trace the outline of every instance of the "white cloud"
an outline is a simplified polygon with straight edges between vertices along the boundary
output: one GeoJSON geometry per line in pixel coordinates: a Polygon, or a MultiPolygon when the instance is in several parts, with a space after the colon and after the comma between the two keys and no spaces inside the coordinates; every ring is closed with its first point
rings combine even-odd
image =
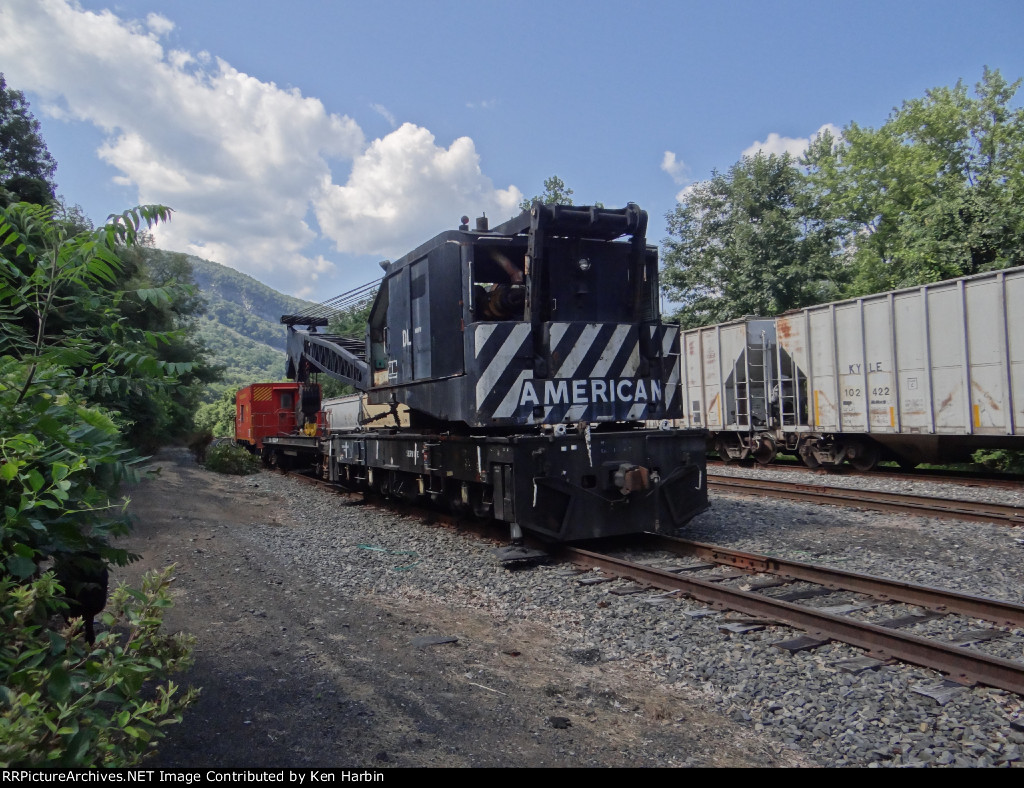
{"type": "Polygon", "coordinates": [[[498,103],[497,99],[491,98],[493,99],[488,99],[477,102],[466,102],[466,107],[470,109],[478,109],[490,110],[495,108],[498,103]]]}
{"type": "Polygon", "coordinates": [[[835,139],[841,136],[841,129],[833,124],[829,123],[820,127],[811,138],[792,138],[782,136],[772,131],[764,142],[756,141],[742,152],[741,156],[753,156],[759,151],[769,155],[773,154],[778,155],[788,153],[794,158],[798,158],[803,155],[811,141],[825,131],[830,132],[835,139]]]}
{"type": "Polygon", "coordinates": [[[671,151],[665,151],[663,157],[661,165],[661,169],[672,177],[677,184],[683,183],[687,180],[689,168],[683,161],[677,158],[675,153],[671,151]]]}
{"type": "MultiPolygon", "coordinates": [[[[334,264],[308,249],[323,233],[342,254],[401,254],[442,227],[453,226],[459,215],[483,210],[500,219],[512,215],[522,194],[514,186],[498,190],[482,172],[472,139],[458,138],[447,148],[437,144],[428,130],[408,124],[369,144],[353,119],[328,111],[318,99],[253,78],[208,53],[166,49],[161,41],[175,26],[167,17],[151,13],[144,24],[119,18],[109,11],[87,12],[71,0],[4,0],[0,7],[0,44],[8,83],[41,95],[43,109],[55,117],[90,122],[105,134],[97,155],[118,171],[117,182],[136,188],[139,203],[163,203],[175,209],[173,220],[154,233],[160,247],[194,253],[250,273],[278,288],[292,291],[329,273],[334,264]],[[332,166],[352,163],[348,183],[335,183],[332,166]],[[319,230],[305,221],[311,213],[317,217],[319,230]]],[[[380,104],[373,107],[393,123],[395,119],[380,104]]]]}
{"type": "Polygon", "coordinates": [[[698,185],[698,183],[693,183],[686,186],[676,194],[675,198],[677,202],[685,202],[698,185]]]}
{"type": "Polygon", "coordinates": [[[515,186],[498,191],[481,170],[473,141],[467,137],[458,138],[446,149],[436,144],[434,136],[426,129],[406,122],[386,137],[376,140],[354,161],[349,182],[342,187],[325,180],[315,206],[317,220],[325,234],[336,242],[337,248],[387,256],[401,254],[436,231],[437,227],[453,227],[462,214],[482,209],[498,222],[515,215],[523,195],[515,186]]]}
{"type": "Polygon", "coordinates": [[[170,20],[163,16],[157,13],[151,13],[147,16],[146,23],[147,27],[158,37],[165,36],[175,28],[175,24],[170,20]]]}
{"type": "Polygon", "coordinates": [[[374,103],[376,104],[371,104],[371,109],[372,109],[386,119],[390,126],[394,129],[397,125],[396,118],[384,105],[374,103]]]}

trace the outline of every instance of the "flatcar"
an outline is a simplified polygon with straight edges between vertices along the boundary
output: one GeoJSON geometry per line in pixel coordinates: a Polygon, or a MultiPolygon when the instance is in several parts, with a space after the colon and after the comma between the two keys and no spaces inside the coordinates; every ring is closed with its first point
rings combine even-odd
{"type": "Polygon", "coordinates": [[[870,470],[881,460],[894,460],[904,466],[967,461],[977,449],[1024,449],[1024,297],[1024,266],[790,311],[775,318],[750,317],[684,332],[682,376],[685,403],[682,426],[707,428],[712,446],[723,459],[771,462],[780,451],[797,455],[810,467],[836,468],[846,461],[859,470],[870,470]]]}
{"type": "Polygon", "coordinates": [[[445,231],[386,268],[370,312],[362,353],[342,338],[322,333],[326,318],[288,314],[288,375],[296,381],[296,401],[318,373],[352,384],[360,393],[347,410],[337,401],[296,419],[296,431],[262,438],[261,452],[268,461],[316,468],[323,477],[346,487],[406,499],[428,499],[507,524],[513,541],[528,532],[552,541],[572,541],[649,531],[672,532],[707,507],[704,429],[677,428],[671,422],[681,416],[679,329],[660,320],[657,250],[646,243],[647,214],[632,203],[623,209],[535,204],[527,212],[494,228],[482,216],[471,231],[466,216],[458,229],[445,231]]]}

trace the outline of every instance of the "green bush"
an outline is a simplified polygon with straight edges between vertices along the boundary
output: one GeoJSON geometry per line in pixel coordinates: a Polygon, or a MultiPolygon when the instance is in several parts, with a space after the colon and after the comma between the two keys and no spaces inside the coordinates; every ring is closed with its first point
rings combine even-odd
{"type": "Polygon", "coordinates": [[[161,573],[146,574],[138,591],[122,585],[113,592],[101,620],[107,631],[100,632],[93,647],[81,635],[82,619],[74,619],[69,627],[55,627],[56,613],[65,605],[57,599],[64,591],[49,572],[27,584],[4,579],[0,585],[0,767],[125,767],[138,763],[164,735],[162,728],[180,721],[182,712],[197,696],[198,690],[183,692],[169,678],[171,673],[190,667],[193,639],[182,635],[167,636],[160,631],[163,615],[172,604],[168,590],[173,566],[161,573]]]}
{"type": "Polygon", "coordinates": [[[239,475],[247,475],[258,473],[262,467],[261,459],[243,448],[224,443],[212,446],[206,452],[205,466],[214,471],[221,473],[239,475]]]}
{"type": "Polygon", "coordinates": [[[1019,474],[1024,473],[1024,451],[1014,450],[979,450],[973,454],[973,461],[987,469],[1005,473],[1019,474]]]}
{"type": "Polygon", "coordinates": [[[215,437],[228,437],[234,435],[235,427],[237,387],[228,387],[215,402],[203,404],[198,409],[195,415],[195,425],[197,429],[207,431],[215,437]]]}
{"type": "Polygon", "coordinates": [[[55,216],[52,208],[18,203],[0,210],[0,453],[0,766],[129,766],[143,757],[196,694],[180,692],[167,676],[189,664],[189,642],[183,637],[159,634],[163,611],[169,606],[169,572],[145,579],[141,590],[116,589],[101,620],[108,628],[93,645],[59,625],[62,591],[51,573],[37,575],[51,561],[85,556],[106,566],[126,564],[135,557],[114,542],[131,528],[119,484],[132,476],[138,457],[125,444],[121,430],[130,427],[113,406],[125,397],[150,390],[163,403],[195,366],[192,361],[167,361],[158,354],[176,332],[136,327],[123,319],[125,299],[135,300],[140,310],[169,302],[172,288],[119,289],[125,270],[118,254],[139,242],[141,232],[170,217],[169,208],[145,205],[114,217],[99,230],[78,230],[55,216]]]}

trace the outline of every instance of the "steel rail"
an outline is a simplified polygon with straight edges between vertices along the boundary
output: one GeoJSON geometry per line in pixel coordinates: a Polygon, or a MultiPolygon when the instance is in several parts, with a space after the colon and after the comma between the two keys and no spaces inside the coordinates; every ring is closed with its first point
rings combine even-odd
{"type": "Polygon", "coordinates": [[[948,614],[953,613],[983,620],[1004,626],[1024,628],[1024,607],[1005,601],[960,593],[948,590],[850,572],[845,570],[734,550],[718,546],[654,534],[645,534],[644,538],[648,546],[682,555],[690,555],[716,563],[750,571],[778,575],[787,579],[816,583],[830,588],[864,594],[880,600],[909,604],[948,614]]]}
{"type": "MultiPolygon", "coordinates": [[[[883,468],[876,468],[869,471],[859,471],[847,465],[842,465],[836,468],[825,468],[811,469],[800,461],[790,462],[776,460],[767,465],[738,466],[745,469],[756,468],[757,472],[766,473],[789,471],[822,477],[882,479],[917,482],[939,483],[982,488],[986,487],[1016,489],[1024,489],[1024,475],[1003,473],[995,475],[985,475],[969,471],[936,469],[928,470],[899,470],[883,468]]],[[[708,474],[715,475],[715,469],[735,464],[724,463],[719,459],[707,458],[708,474]]]]}
{"type": "Polygon", "coordinates": [[[883,659],[893,658],[936,670],[961,683],[978,683],[1024,695],[1024,664],[967,650],[961,647],[806,607],[692,577],[687,577],[579,548],[562,547],[560,553],[576,564],[595,568],[657,588],[680,591],[701,602],[797,627],[813,637],[824,640],[833,639],[867,650],[871,655],[883,659]]]}
{"type": "MultiPolygon", "coordinates": [[[[554,552],[553,557],[592,567],[654,587],[682,593],[709,604],[796,627],[819,639],[833,639],[862,648],[879,659],[892,658],[938,670],[956,681],[982,684],[1024,695],[1024,664],[989,656],[960,647],[760,595],[693,577],[687,577],[576,547],[562,546],[554,552]]],[[[907,583],[901,583],[769,557],[729,550],[711,545],[649,534],[645,536],[649,545],[678,552],[682,550],[703,559],[754,572],[768,572],[786,577],[871,595],[875,597],[932,608],[942,608],[915,595],[930,589],[907,583]],[[872,585],[857,587],[859,579],[872,585]]],[[[948,597],[944,609],[986,620],[993,620],[1017,627],[1023,612],[1008,603],[945,592],[948,597]],[[994,606],[991,610],[983,610],[979,605],[994,606]]],[[[290,472],[289,477],[344,492],[338,485],[290,472]]],[[[431,519],[465,527],[467,523],[433,513],[431,519]]],[[[406,514],[423,513],[414,506],[406,514]]]]}
{"type": "Polygon", "coordinates": [[[1015,525],[1024,525],[1024,511],[1021,507],[983,502],[965,501],[895,493],[758,479],[708,475],[708,488],[726,492],[756,496],[769,495],[775,497],[885,511],[911,512],[927,516],[1015,525]]]}

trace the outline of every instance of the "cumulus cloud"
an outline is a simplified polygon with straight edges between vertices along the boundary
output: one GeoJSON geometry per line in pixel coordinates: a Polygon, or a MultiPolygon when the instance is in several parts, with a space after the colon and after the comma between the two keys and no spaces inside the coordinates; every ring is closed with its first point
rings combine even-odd
{"type": "Polygon", "coordinates": [[[429,130],[406,122],[386,137],[374,141],[354,162],[348,184],[337,185],[325,180],[316,203],[316,218],[325,234],[334,240],[338,248],[388,256],[401,253],[431,234],[432,228],[452,226],[458,215],[474,206],[501,220],[516,214],[523,195],[515,186],[498,191],[481,170],[473,141],[467,137],[458,138],[447,148],[438,145],[429,130]]]}
{"type": "MultiPolygon", "coordinates": [[[[289,292],[330,273],[334,265],[309,247],[324,236],[343,254],[379,253],[394,256],[455,220],[449,214],[485,209],[500,217],[512,215],[522,194],[514,186],[498,190],[482,172],[473,141],[462,137],[445,149],[426,129],[407,124],[368,144],[354,119],[327,110],[319,100],[245,74],[216,56],[166,48],[163,42],[175,25],[163,15],[149,14],[144,23],[120,18],[109,11],[87,12],[71,0],[5,0],[0,7],[0,44],[8,83],[41,95],[43,110],[61,119],[84,121],[103,131],[104,141],[96,154],[118,171],[117,182],[136,189],[139,203],[163,203],[175,209],[173,221],[156,229],[156,243],[163,248],[189,252],[235,267],[289,292]],[[335,183],[332,164],[352,169],[347,183],[335,183]]],[[[373,108],[395,123],[387,109],[375,104],[373,108]]]]}
{"type": "Polygon", "coordinates": [[[170,20],[163,16],[155,12],[147,15],[146,26],[158,37],[167,35],[175,28],[175,24],[170,20]]]}
{"type": "Polygon", "coordinates": [[[689,168],[681,159],[677,159],[676,154],[671,151],[665,151],[663,157],[661,165],[661,169],[672,177],[677,184],[683,183],[687,180],[689,168]]]}
{"type": "Polygon", "coordinates": [[[823,125],[809,138],[794,138],[782,136],[772,131],[765,141],[756,141],[742,152],[741,156],[753,156],[760,151],[768,155],[788,153],[794,158],[798,158],[803,155],[812,140],[827,131],[835,138],[841,137],[841,129],[833,124],[829,123],[823,125]]]}
{"type": "Polygon", "coordinates": [[[697,183],[693,183],[686,186],[677,193],[675,198],[677,202],[681,203],[686,201],[699,184],[697,183]]]}

